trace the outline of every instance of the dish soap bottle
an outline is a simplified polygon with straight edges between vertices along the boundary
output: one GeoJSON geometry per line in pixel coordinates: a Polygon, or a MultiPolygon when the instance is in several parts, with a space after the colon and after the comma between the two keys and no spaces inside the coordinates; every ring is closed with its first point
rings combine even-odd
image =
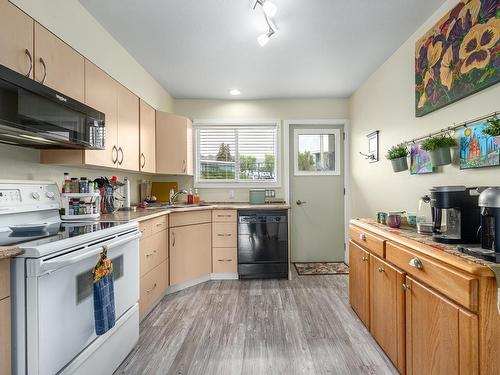
{"type": "Polygon", "coordinates": [[[187,204],[193,204],[193,191],[191,187],[189,190],[189,192],[187,198],[187,204]]]}
{"type": "Polygon", "coordinates": [[[200,202],[200,197],[198,193],[198,189],[194,189],[193,203],[195,204],[199,204],[200,202]]]}

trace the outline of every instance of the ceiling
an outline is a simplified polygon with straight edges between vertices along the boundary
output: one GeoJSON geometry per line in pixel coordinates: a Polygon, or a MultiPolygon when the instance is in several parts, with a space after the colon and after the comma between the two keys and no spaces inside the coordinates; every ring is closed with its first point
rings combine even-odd
{"type": "Polygon", "coordinates": [[[258,45],[256,37],[268,30],[261,9],[252,10],[253,0],[79,0],[82,4],[170,94],[177,98],[230,98],[229,90],[235,88],[242,90],[239,99],[295,98],[320,97],[348,97],[442,4],[445,0],[271,0],[279,7],[275,19],[280,31],[263,48],[258,45]]]}

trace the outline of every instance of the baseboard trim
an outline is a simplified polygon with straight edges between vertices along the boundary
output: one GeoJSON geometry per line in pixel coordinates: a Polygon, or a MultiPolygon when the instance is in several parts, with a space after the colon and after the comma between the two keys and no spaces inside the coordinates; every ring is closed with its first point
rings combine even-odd
{"type": "Polygon", "coordinates": [[[185,289],[211,280],[211,276],[209,273],[208,275],[204,276],[194,279],[181,283],[175,285],[168,288],[165,294],[166,295],[178,292],[185,289]]]}
{"type": "Polygon", "coordinates": [[[210,276],[211,280],[238,280],[239,278],[238,273],[211,273],[210,276]]]}

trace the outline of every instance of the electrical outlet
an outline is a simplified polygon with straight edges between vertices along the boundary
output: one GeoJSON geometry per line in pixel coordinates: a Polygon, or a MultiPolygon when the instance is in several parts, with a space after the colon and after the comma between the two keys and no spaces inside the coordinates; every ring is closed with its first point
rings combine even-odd
{"type": "Polygon", "coordinates": [[[234,200],[235,198],[235,194],[234,190],[230,190],[229,193],[229,199],[234,200]]]}

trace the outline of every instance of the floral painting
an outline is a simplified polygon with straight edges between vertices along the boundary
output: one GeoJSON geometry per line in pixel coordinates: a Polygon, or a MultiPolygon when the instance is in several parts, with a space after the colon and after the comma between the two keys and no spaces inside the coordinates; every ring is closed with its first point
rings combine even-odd
{"type": "Polygon", "coordinates": [[[463,129],[460,134],[460,168],[465,169],[478,168],[496,166],[500,166],[500,137],[490,136],[482,132],[487,125],[486,120],[470,125],[463,129]]]}
{"type": "Polygon", "coordinates": [[[410,174],[426,174],[436,172],[431,162],[430,157],[427,151],[421,149],[419,145],[412,145],[410,151],[411,164],[410,165],[410,174]]]}
{"type": "Polygon", "coordinates": [[[422,116],[490,86],[500,81],[500,0],[462,0],[416,43],[415,58],[415,83],[416,117],[422,116]]]}

